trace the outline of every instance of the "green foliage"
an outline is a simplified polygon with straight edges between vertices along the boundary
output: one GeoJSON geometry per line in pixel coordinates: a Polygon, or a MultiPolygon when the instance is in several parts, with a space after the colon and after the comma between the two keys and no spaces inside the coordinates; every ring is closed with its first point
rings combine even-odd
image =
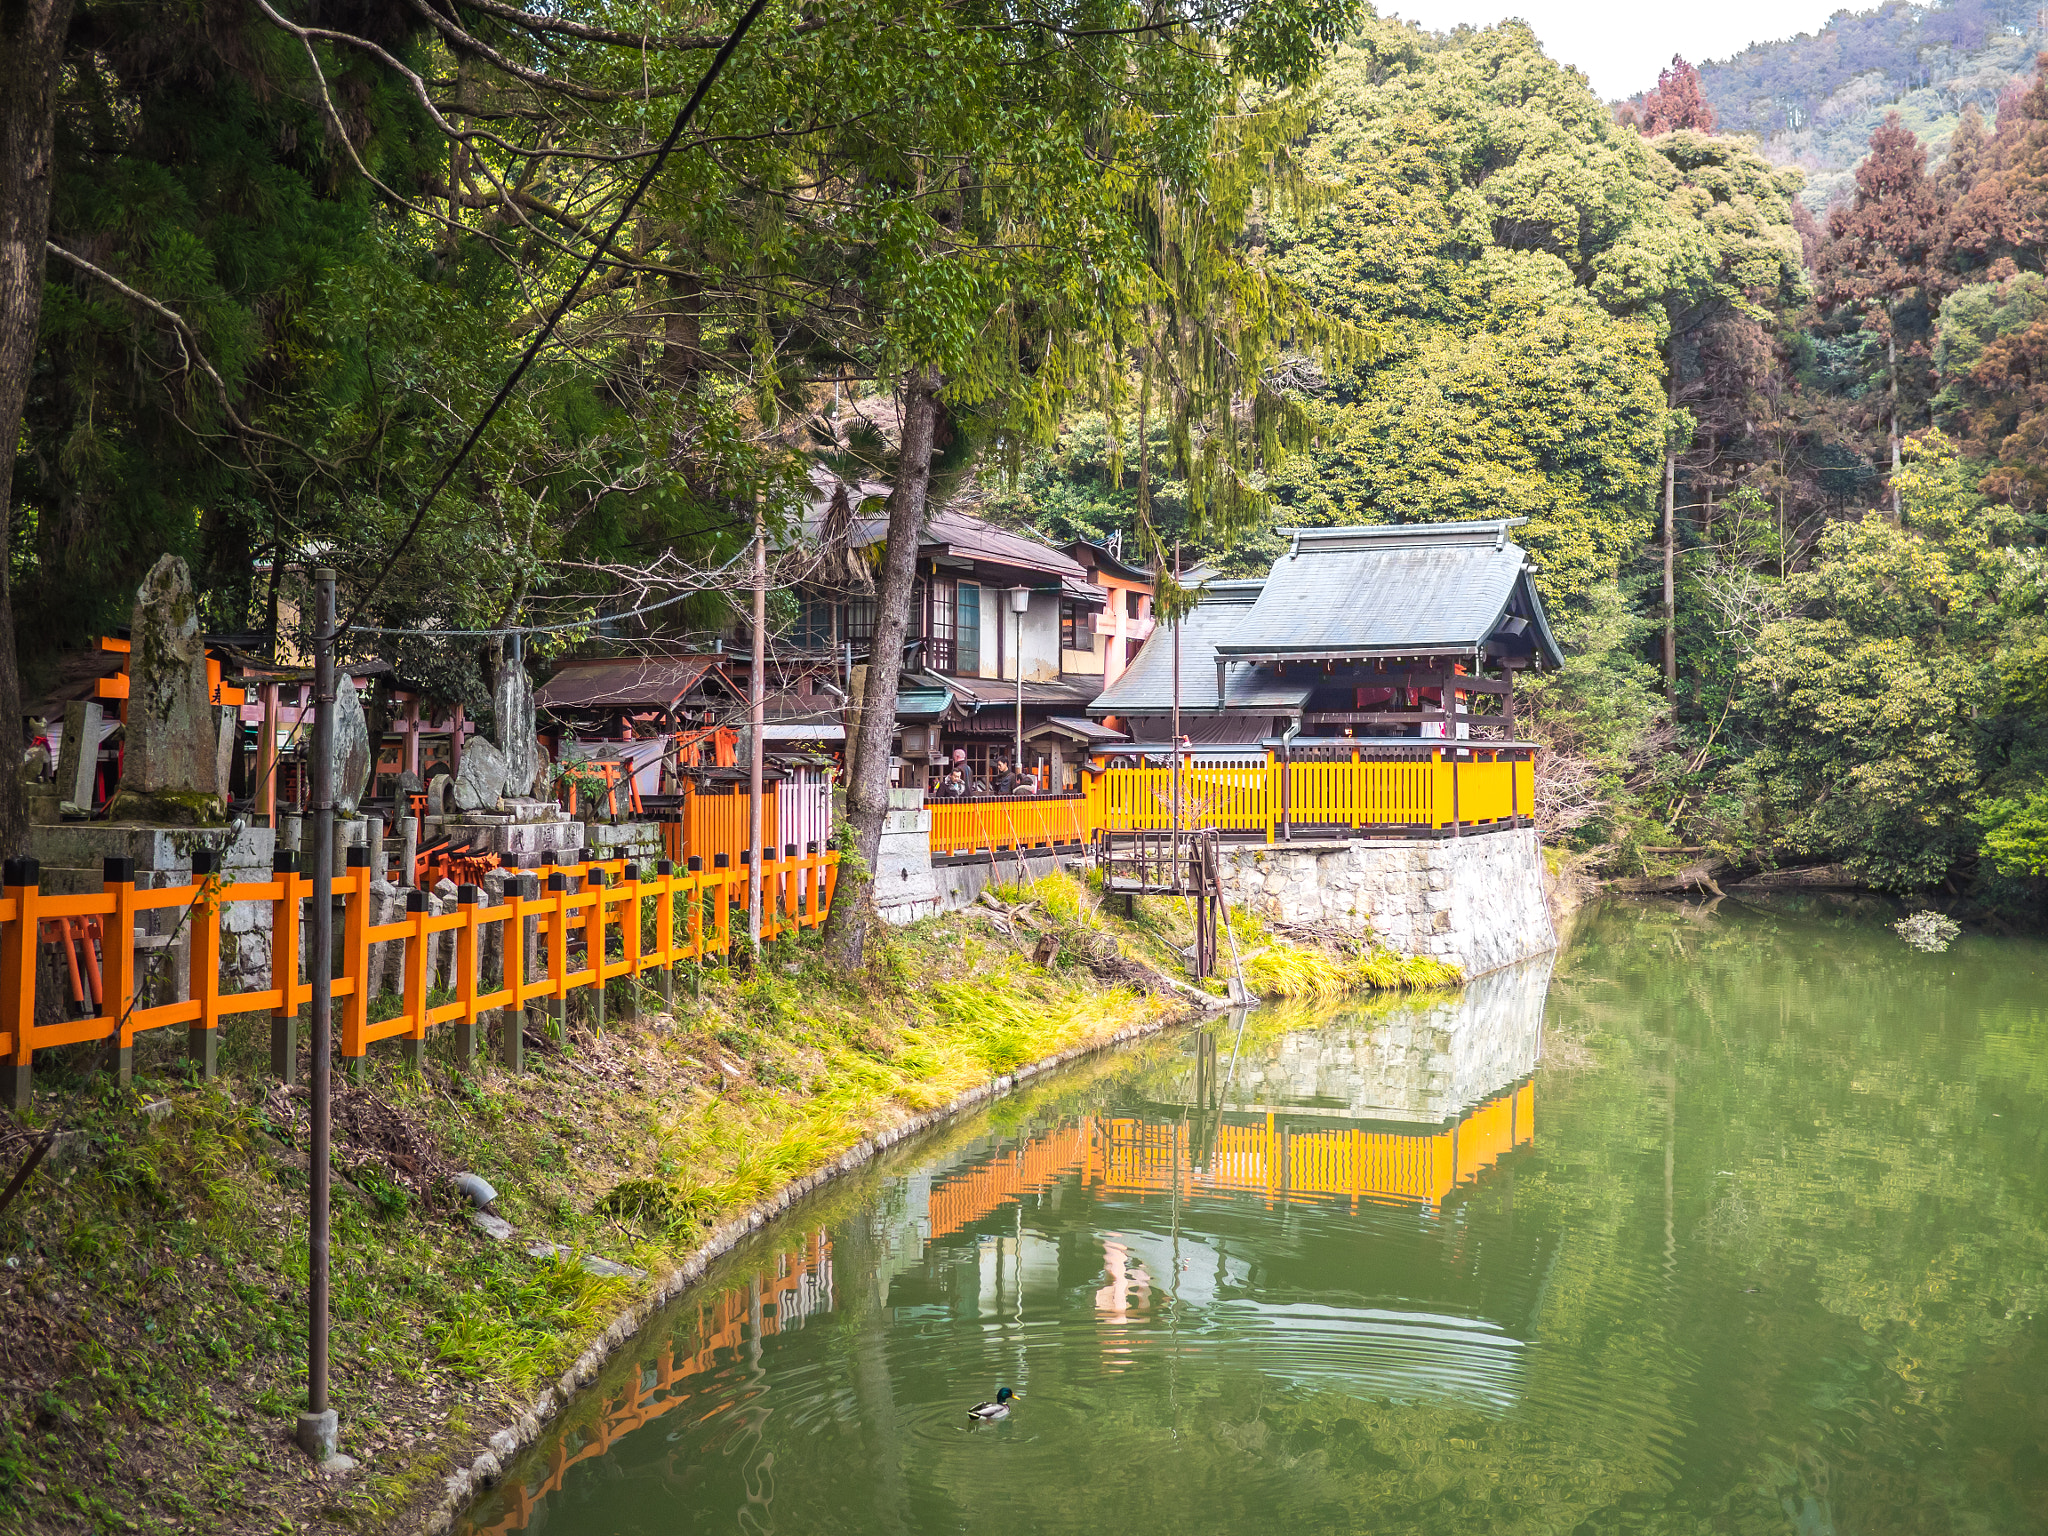
{"type": "Polygon", "coordinates": [[[1907,516],[1903,526],[1878,513],[1828,529],[1812,568],[1786,584],[1799,613],[1765,626],[1743,670],[1745,704],[1763,739],[1754,764],[1780,846],[1808,855],[1841,857],[1880,885],[1902,889],[1937,882],[1977,845],[1972,803],[1996,763],[1987,719],[1996,709],[2002,606],[2035,564],[2031,554],[2001,545],[2019,526],[2010,509],[1987,506],[1974,488],[1975,476],[1938,434],[1912,444],[1901,487],[1907,516]]]}
{"type": "Polygon", "coordinates": [[[1463,977],[1459,967],[1424,957],[1403,957],[1376,945],[1351,956],[1335,956],[1322,949],[1269,941],[1268,946],[1245,963],[1245,981],[1253,993],[1266,998],[1330,1000],[1362,992],[1400,992],[1456,987],[1463,977]]]}
{"type": "Polygon", "coordinates": [[[2048,876],[2048,780],[2034,784],[2023,797],[1987,797],[1980,800],[1971,818],[1983,834],[1979,851],[2003,876],[2013,878],[2048,876]]]}
{"type": "Polygon", "coordinates": [[[1376,22],[1334,57],[1303,165],[1344,190],[1312,216],[1268,220],[1275,269],[1335,315],[1374,327],[1383,341],[1378,356],[1331,380],[1314,451],[1272,477],[1272,493],[1294,519],[1315,523],[1524,516],[1546,598],[1568,604],[1623,567],[1646,533],[1670,421],[1663,378],[1667,312],[1719,301],[1753,306],[1797,289],[1798,247],[1785,206],[1791,184],[1743,148],[1688,131],[1649,144],[1614,124],[1577,75],[1544,58],[1533,35],[1519,22],[1433,39],[1397,22],[1376,22]]]}

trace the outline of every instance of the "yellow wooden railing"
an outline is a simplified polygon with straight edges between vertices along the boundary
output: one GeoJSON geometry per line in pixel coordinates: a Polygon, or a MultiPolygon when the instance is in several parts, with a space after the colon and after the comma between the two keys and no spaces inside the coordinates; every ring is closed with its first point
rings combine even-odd
{"type": "MultiPolygon", "coordinates": [[[[108,859],[98,894],[44,895],[35,860],[8,860],[0,887],[0,1058],[10,1069],[9,1093],[17,1107],[27,1104],[34,1052],[70,1044],[114,1041],[116,1071],[125,1081],[136,1035],[186,1025],[190,1057],[203,1075],[212,1075],[221,1027],[231,1018],[256,1012],[288,1024],[311,999],[312,983],[300,959],[311,882],[290,852],[278,855],[270,880],[223,883],[201,850],[193,884],[138,890],[131,860],[108,859]],[[38,1021],[38,947],[42,926],[72,921],[68,943],[92,944],[98,928],[100,984],[91,1017],[38,1021]],[[271,907],[271,985],[259,991],[222,991],[220,909],[238,902],[271,907]],[[162,1003],[139,999],[138,920],[153,912],[174,913],[190,937],[189,995],[162,1003]]],[[[360,1062],[375,1041],[397,1038],[419,1048],[438,1028],[461,1026],[471,1049],[483,1014],[565,999],[571,992],[730,951],[734,912],[748,910],[748,870],[721,855],[680,867],[665,859],[648,872],[622,860],[581,862],[540,871],[538,895],[522,895],[519,881],[494,905],[477,886],[462,886],[452,911],[432,912],[425,892],[411,892],[403,921],[371,922],[369,850],[356,847],[333,879],[334,896],[343,903],[338,959],[331,985],[341,1058],[360,1062]],[[399,1011],[373,1020],[371,947],[407,941],[399,1011]],[[453,996],[430,1002],[430,941],[454,935],[453,996]],[[501,936],[497,984],[486,987],[480,961],[493,928],[501,936]],[[538,964],[527,967],[529,921],[538,964]]],[[[828,850],[764,862],[762,937],[823,923],[830,910],[839,856],[828,850]]]]}
{"type": "MultiPolygon", "coordinates": [[[[1252,834],[1274,841],[1282,827],[1345,827],[1400,826],[1440,830],[1527,820],[1534,810],[1534,764],[1530,755],[1479,746],[1458,750],[1443,748],[1403,759],[1289,763],[1274,758],[1262,764],[1214,765],[1195,759],[1182,764],[1178,794],[1182,826],[1252,834]]],[[[1174,825],[1176,792],[1172,767],[1109,768],[1091,777],[1088,793],[1093,828],[1113,832],[1168,830],[1174,825]]]]}

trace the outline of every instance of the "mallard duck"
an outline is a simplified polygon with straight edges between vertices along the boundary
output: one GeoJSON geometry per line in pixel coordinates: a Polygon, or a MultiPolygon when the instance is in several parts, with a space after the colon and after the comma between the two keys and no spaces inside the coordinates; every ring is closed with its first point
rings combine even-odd
{"type": "Polygon", "coordinates": [[[979,1403],[968,1409],[968,1417],[981,1421],[991,1421],[1007,1417],[1010,1412],[1010,1401],[1016,1395],[1009,1387],[1001,1387],[993,1400],[979,1403]]]}

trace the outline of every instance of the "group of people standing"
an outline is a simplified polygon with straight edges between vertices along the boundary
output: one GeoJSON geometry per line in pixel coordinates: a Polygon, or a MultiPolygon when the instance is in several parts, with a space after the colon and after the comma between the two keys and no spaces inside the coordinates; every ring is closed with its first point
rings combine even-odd
{"type": "Polygon", "coordinates": [[[1036,794],[1038,785],[1031,775],[1018,769],[1005,754],[998,753],[994,761],[990,777],[986,780],[975,777],[970,769],[964,749],[954,749],[948,767],[930,793],[933,798],[960,798],[972,795],[1036,794]]]}

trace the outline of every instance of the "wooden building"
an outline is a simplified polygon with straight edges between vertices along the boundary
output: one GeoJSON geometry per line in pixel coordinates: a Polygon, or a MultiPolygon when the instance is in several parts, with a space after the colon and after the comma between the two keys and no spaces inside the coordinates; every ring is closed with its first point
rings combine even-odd
{"type": "MultiPolygon", "coordinates": [[[[1561,663],[1525,550],[1509,537],[1520,518],[1476,522],[1283,530],[1290,545],[1263,579],[1208,582],[1197,607],[1178,625],[1178,707],[1182,736],[1199,748],[1279,746],[1308,755],[1409,741],[1514,740],[1514,683],[1517,675],[1561,663]]],[[[1096,698],[1088,713],[1126,728],[1137,744],[1169,745],[1175,702],[1175,627],[1155,629],[1129,670],[1096,698]]]]}

